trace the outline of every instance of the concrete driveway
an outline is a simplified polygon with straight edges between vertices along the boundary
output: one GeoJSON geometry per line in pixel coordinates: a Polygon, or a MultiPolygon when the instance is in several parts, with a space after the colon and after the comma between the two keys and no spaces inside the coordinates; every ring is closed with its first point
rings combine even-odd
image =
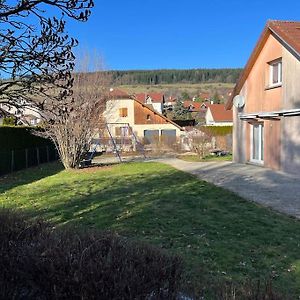
{"type": "Polygon", "coordinates": [[[240,164],[229,162],[188,162],[174,158],[164,158],[157,161],[168,164],[178,169],[198,176],[199,178],[229,190],[248,200],[253,201],[288,215],[300,218],[300,179],[293,175],[275,171],[257,166],[240,164]]]}

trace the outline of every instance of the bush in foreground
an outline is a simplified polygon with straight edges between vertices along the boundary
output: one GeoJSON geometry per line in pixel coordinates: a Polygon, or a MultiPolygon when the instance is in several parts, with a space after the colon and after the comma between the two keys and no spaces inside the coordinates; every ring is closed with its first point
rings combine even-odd
{"type": "Polygon", "coordinates": [[[71,231],[54,230],[49,224],[42,221],[30,222],[23,217],[11,212],[3,211],[0,214],[0,299],[147,299],[172,299],[176,297],[180,283],[182,264],[180,258],[167,255],[159,250],[146,245],[133,243],[116,235],[108,233],[90,232],[78,234],[71,231]]]}
{"type": "Polygon", "coordinates": [[[215,284],[205,292],[192,292],[196,296],[189,298],[182,293],[182,289],[186,290],[186,295],[190,293],[195,287],[182,284],[181,276],[182,272],[182,263],[180,258],[176,256],[171,256],[153,247],[132,242],[114,234],[89,231],[82,233],[76,233],[71,230],[56,230],[44,221],[28,221],[24,216],[5,210],[0,210],[0,299],[142,299],[152,300],[161,299],[209,299],[232,300],[240,299],[255,300],[280,300],[289,298],[278,295],[273,289],[271,280],[259,282],[247,282],[243,284],[239,284],[232,282],[215,284]]]}

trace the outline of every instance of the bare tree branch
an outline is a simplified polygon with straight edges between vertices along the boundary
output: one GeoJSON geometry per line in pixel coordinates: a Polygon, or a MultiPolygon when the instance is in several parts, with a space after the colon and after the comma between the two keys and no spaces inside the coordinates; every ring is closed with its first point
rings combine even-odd
{"type": "Polygon", "coordinates": [[[90,15],[90,10],[94,4],[92,0],[19,0],[16,4],[12,5],[10,1],[2,0],[0,4],[0,75],[3,79],[0,82],[0,103],[8,104],[12,106],[19,107],[25,104],[34,108],[45,110],[50,109],[52,112],[51,105],[58,109],[58,103],[72,94],[71,88],[73,83],[72,74],[75,58],[73,54],[72,49],[78,44],[77,40],[65,33],[66,25],[65,15],[79,21],[86,21],[90,15]],[[52,7],[57,9],[52,17],[45,17],[46,9],[52,7]]]}
{"type": "Polygon", "coordinates": [[[111,80],[110,75],[102,70],[103,63],[99,61],[99,55],[92,57],[88,53],[81,57],[81,70],[74,74],[74,83],[73,88],[72,103],[69,103],[69,98],[65,98],[66,103],[65,110],[60,104],[59,109],[59,113],[51,114],[52,120],[45,125],[45,135],[54,142],[59,152],[61,160],[65,168],[78,168],[83,157],[90,148],[93,137],[98,133],[103,130],[104,121],[102,119],[111,80]],[[97,71],[93,72],[88,72],[91,60],[93,65],[98,67],[97,71]]]}

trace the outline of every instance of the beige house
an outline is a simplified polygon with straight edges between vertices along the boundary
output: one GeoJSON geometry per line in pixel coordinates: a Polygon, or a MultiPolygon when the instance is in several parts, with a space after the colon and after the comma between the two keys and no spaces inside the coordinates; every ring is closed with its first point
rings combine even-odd
{"type": "Polygon", "coordinates": [[[300,174],[300,56],[300,22],[280,21],[269,21],[264,29],[258,42],[226,106],[230,110],[233,106],[234,116],[233,147],[233,158],[235,162],[244,163],[252,163],[278,170],[300,174]]]}
{"type": "Polygon", "coordinates": [[[120,90],[111,90],[109,99],[106,104],[106,109],[104,113],[104,116],[110,132],[114,138],[129,137],[133,132],[140,142],[151,143],[159,141],[171,143],[175,143],[177,139],[184,133],[184,129],[173,122],[153,109],[151,106],[141,102],[133,96],[129,96],[127,93],[120,90]]]}

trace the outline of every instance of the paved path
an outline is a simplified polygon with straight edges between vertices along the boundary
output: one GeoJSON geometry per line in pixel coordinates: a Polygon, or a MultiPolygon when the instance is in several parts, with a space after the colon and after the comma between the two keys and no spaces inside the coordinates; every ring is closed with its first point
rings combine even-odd
{"type": "Polygon", "coordinates": [[[174,158],[158,159],[158,161],[168,164],[180,170],[193,174],[206,181],[225,188],[234,192],[247,200],[253,201],[269,207],[280,212],[293,216],[300,219],[300,179],[294,175],[290,175],[282,172],[278,172],[265,168],[249,165],[239,164],[228,162],[188,162],[174,158]]]}

